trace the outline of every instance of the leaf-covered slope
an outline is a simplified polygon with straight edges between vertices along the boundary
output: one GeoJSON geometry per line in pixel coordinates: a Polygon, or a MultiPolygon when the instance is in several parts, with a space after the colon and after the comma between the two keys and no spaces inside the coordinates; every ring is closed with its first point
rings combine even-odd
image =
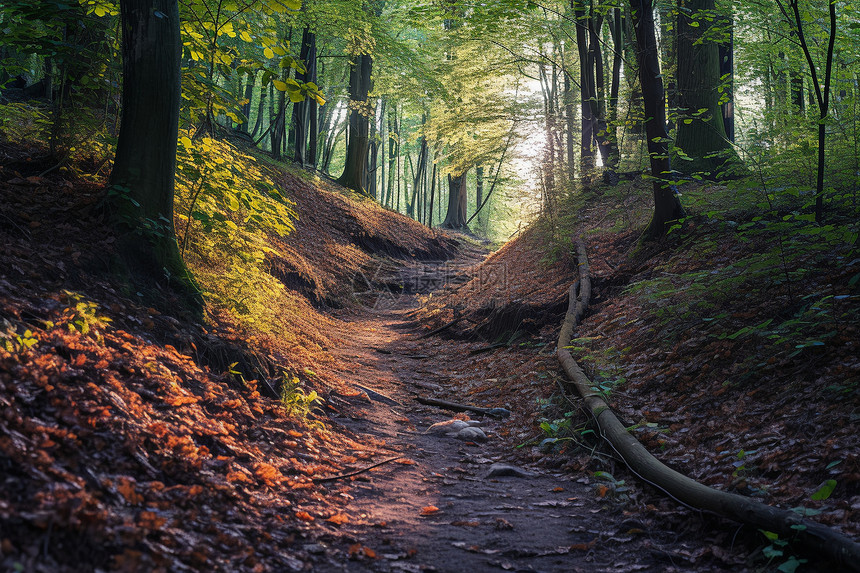
{"type": "MultiPolygon", "coordinates": [[[[338,498],[320,496],[311,480],[371,457],[377,444],[324,429],[322,412],[304,411],[300,393],[293,393],[293,411],[265,395],[285,377],[299,375],[306,392],[346,391],[324,346],[342,325],[316,309],[304,293],[285,287],[271,303],[280,331],[294,336],[275,336],[234,307],[211,303],[207,322],[197,322],[166,292],[139,293],[109,274],[114,241],[99,209],[104,187],[57,172],[42,178],[27,170],[27,157],[39,151],[3,146],[0,179],[0,423],[0,561],[3,569],[67,571],[184,569],[246,571],[300,569],[316,558],[304,551],[302,540],[313,539],[309,524],[331,518],[335,524],[351,520],[338,498]],[[158,310],[143,300],[162,299],[158,310]],[[244,378],[226,371],[244,370],[244,378]]],[[[309,268],[329,294],[354,266],[374,258],[446,257],[453,245],[405,219],[287,174],[283,192],[297,202],[296,237],[269,248],[309,268]]],[[[203,268],[215,255],[188,246],[193,267],[210,282],[202,285],[209,292],[233,292],[214,283],[217,267],[203,268]]],[[[347,305],[349,292],[336,292],[342,302],[347,305]]]]}

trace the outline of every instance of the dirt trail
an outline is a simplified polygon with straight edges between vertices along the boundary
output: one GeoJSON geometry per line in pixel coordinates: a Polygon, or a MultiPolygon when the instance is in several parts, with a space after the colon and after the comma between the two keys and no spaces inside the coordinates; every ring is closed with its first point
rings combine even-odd
{"type": "Polygon", "coordinates": [[[512,446],[498,435],[507,421],[473,415],[490,438],[484,444],[424,433],[432,424],[450,419],[454,413],[418,404],[416,396],[433,394],[461,402],[452,374],[465,367],[467,352],[458,350],[458,342],[422,339],[407,315],[416,302],[412,296],[402,296],[396,309],[367,311],[343,317],[345,329],[340,348],[332,350],[350,369],[339,374],[362,394],[351,397],[333,395],[328,398],[346,414],[331,421],[377,445],[380,452],[370,460],[356,461],[357,468],[394,456],[404,456],[408,463],[392,462],[353,478],[322,484],[321,495],[342,498],[345,509],[361,518],[333,528],[308,549],[317,553],[319,570],[369,571],[551,571],[718,570],[688,557],[703,554],[701,532],[684,532],[654,531],[649,520],[610,498],[600,498],[585,474],[554,473],[516,459],[512,446]],[[524,475],[490,477],[491,468],[500,463],[516,466],[524,475]]]}

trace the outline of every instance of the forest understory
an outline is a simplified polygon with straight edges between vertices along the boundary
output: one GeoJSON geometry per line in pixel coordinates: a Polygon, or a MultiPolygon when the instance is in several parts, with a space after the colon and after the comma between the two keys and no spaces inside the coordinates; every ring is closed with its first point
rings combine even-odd
{"type": "MultiPolygon", "coordinates": [[[[554,346],[576,270],[571,237],[584,236],[595,277],[595,300],[572,349],[627,426],[661,460],[703,483],[799,511],[856,539],[860,514],[857,423],[860,358],[852,279],[860,270],[860,260],[829,266],[843,251],[813,249],[793,262],[784,283],[751,267],[772,237],[738,234],[737,225],[696,214],[657,247],[640,246],[641,181],[596,193],[562,220],[541,221],[491,255],[471,237],[434,231],[295,169],[276,176],[301,215],[292,235],[267,239],[272,247],[262,268],[282,286],[264,308],[212,306],[202,322],[164,292],[133,292],[109,271],[115,240],[100,209],[105,187],[56,171],[40,177],[42,149],[4,144],[0,189],[0,408],[0,468],[0,553],[5,570],[444,571],[760,571],[797,561],[806,570],[832,571],[835,566],[785,540],[687,509],[637,480],[595,437],[594,428],[576,401],[562,394],[554,346]],[[422,397],[510,411],[504,419],[452,412],[417,402],[422,397]],[[483,432],[459,440],[428,429],[433,424],[473,417],[483,432]],[[612,230],[614,220],[629,220],[624,230],[612,230]],[[235,320],[245,312],[261,323],[235,320]]],[[[188,253],[200,276],[222,272],[221,261],[188,253]]],[[[719,196],[704,185],[691,195],[719,196]]]]}

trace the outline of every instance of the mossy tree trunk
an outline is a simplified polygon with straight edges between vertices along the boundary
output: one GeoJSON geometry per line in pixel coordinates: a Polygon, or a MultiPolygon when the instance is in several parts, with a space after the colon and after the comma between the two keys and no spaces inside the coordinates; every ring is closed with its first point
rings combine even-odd
{"type": "Polygon", "coordinates": [[[194,284],[183,262],[175,237],[173,211],[176,156],[181,91],[180,82],[180,66],[181,46],[179,13],[177,0],[124,0],[120,3],[123,67],[122,117],[114,167],[110,176],[112,214],[119,233],[119,247],[128,270],[145,277],[167,277],[174,286],[188,293],[193,292],[194,284]]]}
{"type": "Polygon", "coordinates": [[[679,113],[675,145],[680,151],[674,168],[684,173],[704,173],[710,178],[718,178],[740,162],[727,136],[720,99],[721,68],[719,44],[710,38],[715,32],[709,29],[716,24],[725,25],[724,19],[715,17],[715,0],[685,0],[685,9],[679,11],[677,26],[677,98],[679,113]]]}

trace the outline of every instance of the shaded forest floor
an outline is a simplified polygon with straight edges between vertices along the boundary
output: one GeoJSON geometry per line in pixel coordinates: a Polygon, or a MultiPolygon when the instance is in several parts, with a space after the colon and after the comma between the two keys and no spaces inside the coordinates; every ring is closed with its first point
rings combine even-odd
{"type": "MultiPolygon", "coordinates": [[[[635,480],[590,438],[586,418],[557,390],[560,373],[552,350],[575,269],[560,229],[536,226],[488,258],[461,238],[442,235],[300,173],[275,174],[301,215],[293,235],[272,239],[266,268],[284,287],[272,306],[288,335],[270,335],[229,308],[212,308],[202,324],[157,292],[136,292],[109,275],[112,241],[99,207],[103,186],[55,173],[39,179],[38,150],[5,146],[0,165],[0,469],[0,559],[7,570],[187,570],[524,571],[739,570],[775,567],[787,558],[762,556],[769,544],[759,533],[683,509],[635,480]],[[489,439],[462,440],[425,432],[454,414],[416,402],[418,395],[508,409],[512,416],[501,421],[474,415],[489,439]],[[327,479],[395,457],[391,462],[353,477],[327,479]]],[[[806,307],[796,293],[720,285],[719,292],[751,292],[738,303],[720,299],[711,317],[677,309],[701,272],[728,268],[756,250],[721,227],[699,223],[661,252],[635,250],[636,231],[606,231],[604,214],[648,210],[629,196],[596,198],[593,211],[581,210],[565,233],[586,233],[596,278],[597,304],[584,326],[579,351],[641,440],[672,465],[712,485],[805,511],[855,537],[858,533],[857,355],[855,261],[836,272],[805,275],[805,291],[820,293],[829,314],[789,347],[812,341],[793,356],[758,339],[770,326],[731,335],[772,315],[789,320],[806,307]],[[829,500],[809,498],[826,478],[837,481],[829,500]],[[704,256],[690,246],[715,243],[704,256]],[[645,282],[669,276],[672,284],[645,282]],[[653,291],[669,302],[648,300],[653,291]]]]}

